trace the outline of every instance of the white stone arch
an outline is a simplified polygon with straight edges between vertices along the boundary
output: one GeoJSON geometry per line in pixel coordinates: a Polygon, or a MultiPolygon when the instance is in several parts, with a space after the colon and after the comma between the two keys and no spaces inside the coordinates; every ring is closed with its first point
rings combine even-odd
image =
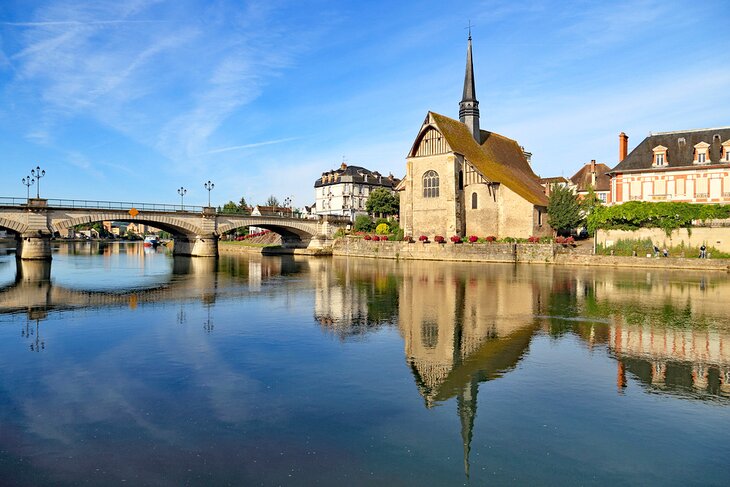
{"type": "Polygon", "coordinates": [[[131,223],[137,223],[148,224],[155,227],[169,232],[175,235],[185,235],[190,236],[203,234],[202,229],[184,220],[177,218],[172,218],[165,215],[149,214],[140,214],[134,217],[126,213],[93,213],[77,217],[54,222],[52,226],[53,231],[61,232],[77,225],[96,223],[109,220],[131,223]]]}
{"type": "Polygon", "coordinates": [[[0,218],[0,229],[5,229],[15,233],[21,234],[26,232],[28,228],[27,225],[18,221],[1,217],[0,218]]]}

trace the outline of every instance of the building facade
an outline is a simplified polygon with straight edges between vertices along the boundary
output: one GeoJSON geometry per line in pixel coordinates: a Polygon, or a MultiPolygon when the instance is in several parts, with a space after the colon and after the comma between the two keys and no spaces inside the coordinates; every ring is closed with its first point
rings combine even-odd
{"type": "Polygon", "coordinates": [[[591,189],[599,200],[604,204],[608,203],[610,191],[610,177],[607,175],[610,169],[606,164],[598,163],[593,159],[590,163],[586,164],[575,174],[570,179],[571,186],[575,192],[581,199],[588,195],[591,189]]]}
{"type": "Polygon", "coordinates": [[[475,98],[471,35],[468,41],[466,70],[463,95],[459,111],[460,121],[432,112],[428,113],[407,156],[406,177],[399,187],[401,225],[407,235],[416,235],[523,237],[550,234],[546,212],[547,198],[537,176],[533,172],[523,149],[516,141],[495,133],[479,129],[479,102],[475,98]]]}
{"type": "Polygon", "coordinates": [[[689,130],[683,131],[655,133],[644,139],[631,153],[627,155],[628,137],[623,132],[619,136],[619,164],[609,172],[610,178],[610,204],[618,204],[630,201],[673,201],[699,203],[730,203],[730,126],[721,128],[689,130]]]}
{"type": "Polygon", "coordinates": [[[375,171],[371,171],[363,167],[351,165],[350,166],[343,162],[339,169],[326,172],[315,182],[315,214],[320,215],[335,215],[348,216],[352,221],[359,214],[367,214],[366,203],[371,192],[381,187],[392,193],[399,182],[392,174],[386,177],[375,171]]]}

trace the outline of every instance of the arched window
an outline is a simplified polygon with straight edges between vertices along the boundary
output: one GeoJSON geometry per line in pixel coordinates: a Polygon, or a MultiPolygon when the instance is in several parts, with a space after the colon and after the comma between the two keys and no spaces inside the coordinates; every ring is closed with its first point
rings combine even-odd
{"type": "Polygon", "coordinates": [[[471,198],[471,203],[472,209],[477,209],[478,207],[478,197],[476,192],[473,192],[471,198]]]}
{"type": "Polygon", "coordinates": [[[438,173],[432,170],[428,170],[423,176],[423,198],[432,198],[439,197],[439,177],[438,173]]]}

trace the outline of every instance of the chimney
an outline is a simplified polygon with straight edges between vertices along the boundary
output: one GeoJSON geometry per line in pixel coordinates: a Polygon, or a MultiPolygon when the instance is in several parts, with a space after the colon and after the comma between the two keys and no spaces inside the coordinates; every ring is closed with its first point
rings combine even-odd
{"type": "Polygon", "coordinates": [[[596,162],[595,160],[591,160],[591,184],[594,188],[595,190],[596,180],[596,162]]]}
{"type": "Polygon", "coordinates": [[[622,131],[619,135],[619,162],[623,161],[628,154],[628,136],[622,131]]]}
{"type": "Polygon", "coordinates": [[[347,168],[348,167],[346,163],[343,161],[341,164],[340,169],[343,171],[345,171],[347,168]]]}

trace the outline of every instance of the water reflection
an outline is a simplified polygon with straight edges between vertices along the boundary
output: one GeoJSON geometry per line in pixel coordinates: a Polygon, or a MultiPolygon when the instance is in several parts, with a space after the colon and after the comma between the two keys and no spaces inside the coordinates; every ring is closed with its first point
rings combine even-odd
{"type": "MultiPolygon", "coordinates": [[[[578,394],[594,399],[586,408],[601,410],[596,398],[661,395],[664,400],[650,414],[635,409],[629,427],[649,437],[657,432],[653,422],[666,420],[667,428],[677,427],[671,411],[663,415],[661,408],[680,403],[719,421],[718,411],[726,411],[730,398],[730,320],[722,303],[730,296],[730,281],[726,274],[379,261],[376,260],[222,256],[219,260],[141,254],[148,261],[136,264],[153,271],[131,286],[100,292],[72,262],[51,272],[46,263],[17,262],[12,282],[0,288],[0,316],[14,323],[10,338],[1,342],[0,366],[19,362],[37,380],[18,381],[11,374],[0,374],[0,403],[10,405],[0,423],[24,439],[15,443],[0,432],[0,449],[12,449],[19,458],[36,449],[49,454],[42,461],[50,480],[72,481],[112,457],[108,467],[122,472],[139,471],[145,481],[175,485],[190,483],[180,459],[195,465],[195,454],[206,452],[197,474],[215,464],[216,474],[206,471],[217,484],[237,477],[242,482],[286,483],[279,473],[307,470],[300,483],[345,483],[351,473],[366,468],[380,471],[379,483],[444,484],[474,477],[490,462],[483,446],[496,438],[518,438],[515,427],[499,429],[534,391],[545,389],[558,402],[562,394],[580,407],[578,394]],[[392,475],[391,463],[413,461],[397,453],[411,436],[414,444],[433,426],[435,433],[420,451],[424,463],[400,467],[413,477],[392,475]],[[544,345],[573,343],[572,355],[564,355],[560,377],[540,377],[535,355],[544,361],[552,350],[544,345]],[[495,385],[524,383],[506,413],[499,414],[495,385]],[[457,464],[459,478],[426,464],[435,458],[463,457],[457,464]],[[376,426],[384,418],[393,417],[386,442],[376,426]],[[570,383],[594,367],[590,387],[570,383]],[[379,364],[389,362],[389,341],[384,337],[395,337],[392,367],[379,364]],[[71,467],[65,461],[68,454],[86,461],[71,467]],[[393,379],[402,373],[407,387],[393,379]],[[95,436],[99,430],[107,434],[103,442],[95,436]],[[316,451],[322,461],[311,465],[316,451]],[[190,445],[203,445],[192,454],[190,445]],[[698,409],[709,403],[715,410],[698,409]]],[[[96,276],[106,273],[108,253],[63,254],[73,261],[89,257],[96,276]]],[[[503,454],[519,464],[528,447],[506,444],[489,452],[494,457],[503,454]]],[[[573,432],[590,428],[565,410],[560,427],[573,432]]],[[[619,463],[621,448],[602,449],[611,466],[619,463]]],[[[538,416],[548,407],[537,402],[524,407],[538,416]]],[[[573,457],[563,461],[570,471],[579,463],[573,457]]],[[[123,272],[127,264],[110,264],[114,272],[123,272]]],[[[615,434],[626,434],[615,417],[615,434]]],[[[127,262],[137,262],[138,254],[130,251],[127,262]]],[[[547,441],[535,432],[527,439],[547,441]]]]}

